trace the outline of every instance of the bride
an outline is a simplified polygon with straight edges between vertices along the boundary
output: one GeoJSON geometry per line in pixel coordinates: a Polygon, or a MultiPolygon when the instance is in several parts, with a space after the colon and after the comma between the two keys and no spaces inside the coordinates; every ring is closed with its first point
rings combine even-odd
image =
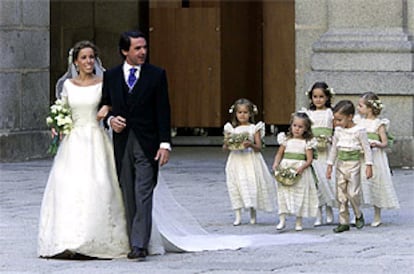
{"type": "MultiPolygon", "coordinates": [[[[88,41],[80,41],[74,45],[69,61],[68,71],[57,83],[57,96],[69,105],[72,111],[73,127],[70,133],[64,137],[55,157],[44,193],[40,215],[38,242],[38,255],[43,258],[112,258],[125,257],[130,250],[129,240],[127,234],[124,206],[116,172],[112,144],[109,137],[97,120],[97,110],[101,97],[102,77],[103,69],[97,55],[97,50],[94,44],[88,41]]],[[[247,247],[290,243],[293,239],[285,235],[220,235],[207,233],[186,209],[182,208],[171,194],[161,174],[154,195],[152,236],[149,245],[149,254],[163,254],[167,252],[189,252],[226,249],[236,249],[247,247]]],[[[304,235],[301,237],[295,236],[295,241],[316,241],[311,237],[304,235]]]]}
{"type": "Polygon", "coordinates": [[[92,257],[107,258],[123,257],[129,250],[129,242],[126,232],[126,225],[122,197],[116,175],[111,141],[96,119],[97,108],[101,98],[102,78],[102,72],[95,45],[88,41],[80,41],[74,45],[69,62],[68,72],[57,82],[57,97],[69,105],[72,111],[73,127],[70,133],[63,138],[53,163],[45,190],[41,207],[38,242],[38,253],[40,257],[72,257],[80,255],[92,257]]]}

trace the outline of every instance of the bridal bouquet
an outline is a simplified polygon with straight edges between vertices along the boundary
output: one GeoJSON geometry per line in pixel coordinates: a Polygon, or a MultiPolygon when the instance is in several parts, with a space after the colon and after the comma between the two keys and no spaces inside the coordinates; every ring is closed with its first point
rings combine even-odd
{"type": "Polygon", "coordinates": [[[48,153],[55,155],[57,152],[58,147],[60,143],[60,138],[61,134],[68,134],[72,128],[73,121],[72,120],[70,107],[58,98],[50,108],[49,116],[46,118],[46,122],[49,127],[55,129],[56,133],[52,140],[48,150],[48,153]]]}
{"type": "Polygon", "coordinates": [[[274,172],[274,175],[277,181],[281,183],[282,185],[287,186],[291,186],[295,184],[300,178],[300,176],[301,175],[297,174],[296,169],[291,167],[283,168],[278,167],[274,172]]]}
{"type": "Polygon", "coordinates": [[[249,134],[246,132],[242,133],[233,133],[225,134],[224,139],[224,144],[226,144],[229,150],[242,150],[246,148],[243,146],[243,142],[249,140],[249,134]]]}

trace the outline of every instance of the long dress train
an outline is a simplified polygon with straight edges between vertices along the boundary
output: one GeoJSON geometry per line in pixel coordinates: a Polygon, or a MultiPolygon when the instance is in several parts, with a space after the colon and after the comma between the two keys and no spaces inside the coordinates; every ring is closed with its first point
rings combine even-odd
{"type": "Polygon", "coordinates": [[[258,234],[242,235],[218,234],[208,233],[197,221],[190,212],[181,206],[175,199],[169,189],[161,173],[160,173],[157,186],[154,192],[153,227],[153,232],[149,249],[150,253],[155,254],[162,254],[165,252],[194,252],[203,251],[222,250],[226,249],[231,250],[236,250],[242,248],[247,248],[267,246],[293,244],[297,244],[329,241],[329,239],[317,236],[306,234],[258,234]]]}

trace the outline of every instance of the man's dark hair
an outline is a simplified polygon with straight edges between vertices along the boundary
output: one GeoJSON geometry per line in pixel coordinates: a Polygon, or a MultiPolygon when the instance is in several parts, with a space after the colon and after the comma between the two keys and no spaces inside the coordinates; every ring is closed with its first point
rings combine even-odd
{"type": "Polygon", "coordinates": [[[127,31],[121,34],[119,41],[119,52],[122,58],[125,59],[125,57],[122,53],[122,50],[128,51],[130,47],[131,43],[130,38],[143,38],[146,40],[147,40],[144,34],[141,32],[137,30],[132,30],[134,31],[127,31]]]}

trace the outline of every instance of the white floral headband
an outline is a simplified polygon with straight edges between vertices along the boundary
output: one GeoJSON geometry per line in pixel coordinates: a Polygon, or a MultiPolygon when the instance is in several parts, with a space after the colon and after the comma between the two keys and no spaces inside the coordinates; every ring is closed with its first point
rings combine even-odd
{"type": "MultiPolygon", "coordinates": [[[[257,115],[258,114],[258,110],[257,106],[253,104],[253,114],[257,115]]],[[[235,106],[234,104],[232,105],[231,106],[228,111],[230,115],[231,114],[235,111],[234,110],[235,106]]]]}
{"type": "MultiPolygon", "coordinates": [[[[335,95],[334,89],[330,87],[326,89],[330,93],[331,97],[334,97],[335,95]]],[[[309,96],[309,95],[312,91],[311,87],[310,89],[305,92],[305,94],[308,98],[309,96]]]]}
{"type": "Polygon", "coordinates": [[[368,100],[368,104],[369,102],[372,106],[373,107],[376,109],[382,110],[384,106],[380,99],[376,100],[368,100]]]}

